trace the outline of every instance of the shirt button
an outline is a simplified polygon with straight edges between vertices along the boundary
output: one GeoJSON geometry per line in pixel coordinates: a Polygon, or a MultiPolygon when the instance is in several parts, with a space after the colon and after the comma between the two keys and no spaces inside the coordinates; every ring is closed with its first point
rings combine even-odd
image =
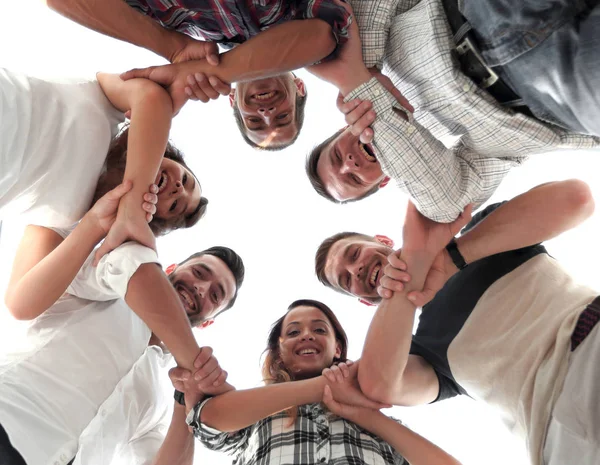
{"type": "Polygon", "coordinates": [[[381,93],[380,89],[375,89],[373,93],[374,95],[374,96],[378,97],[382,94],[381,93]]]}
{"type": "Polygon", "coordinates": [[[409,134],[413,134],[415,131],[415,127],[413,126],[409,126],[407,129],[407,133],[409,134]]]}
{"type": "Polygon", "coordinates": [[[470,85],[466,83],[465,83],[462,88],[463,88],[463,91],[466,92],[470,90],[470,85]]]}

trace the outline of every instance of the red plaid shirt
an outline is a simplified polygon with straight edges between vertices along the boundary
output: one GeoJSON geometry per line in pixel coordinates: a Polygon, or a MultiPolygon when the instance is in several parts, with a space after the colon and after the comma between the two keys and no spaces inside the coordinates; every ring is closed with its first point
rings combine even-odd
{"type": "Polygon", "coordinates": [[[331,0],[125,0],[130,6],[161,23],[165,27],[188,35],[198,39],[217,42],[229,48],[250,38],[271,26],[292,20],[318,18],[324,20],[330,25],[338,43],[345,43],[351,18],[344,8],[331,0]]]}

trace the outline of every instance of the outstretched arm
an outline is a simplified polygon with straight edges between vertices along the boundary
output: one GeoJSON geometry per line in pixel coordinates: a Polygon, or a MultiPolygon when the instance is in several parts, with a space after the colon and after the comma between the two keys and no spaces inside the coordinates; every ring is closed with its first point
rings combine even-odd
{"type": "Polygon", "coordinates": [[[391,299],[386,299],[380,304],[370,325],[363,350],[358,378],[362,390],[368,397],[383,402],[399,405],[411,405],[429,402],[435,399],[438,387],[432,368],[418,357],[409,355],[416,308],[415,304],[408,299],[407,292],[422,289],[428,272],[440,251],[470,218],[471,205],[453,223],[443,224],[432,222],[421,215],[413,204],[409,203],[404,224],[402,258],[411,272],[411,280],[405,284],[404,291],[395,293],[391,299]]]}
{"type": "Polygon", "coordinates": [[[113,106],[123,112],[131,111],[131,120],[128,137],[127,160],[123,181],[130,181],[133,187],[129,193],[124,196],[119,206],[117,220],[97,254],[97,260],[127,240],[134,240],[150,248],[155,248],[155,238],[148,226],[140,206],[140,198],[155,181],[168,139],[172,116],[172,102],[167,92],[154,82],[138,79],[126,82],[121,80],[117,75],[98,73],[97,78],[102,89],[113,106]]]}
{"type": "Polygon", "coordinates": [[[122,79],[143,78],[150,79],[168,88],[174,103],[174,109],[176,113],[190,97],[185,91],[186,87],[198,88],[195,80],[192,85],[187,79],[198,73],[215,77],[226,83],[245,81],[273,76],[309,65],[326,57],[335,50],[336,42],[328,23],[319,19],[308,19],[291,21],[269,28],[228,52],[220,55],[221,65],[214,67],[204,60],[191,61],[170,65],[132,70],[121,75],[122,79]]]}
{"type": "Polygon", "coordinates": [[[173,414],[170,426],[163,443],[151,465],[192,465],[194,453],[194,436],[189,430],[185,421],[186,417],[186,408],[175,401],[173,414]]]}
{"type": "MultiPolygon", "coordinates": [[[[5,304],[15,319],[30,320],[37,317],[53,304],[65,291],[93,249],[109,230],[115,219],[120,198],[131,189],[131,183],[124,183],[103,196],[83,218],[66,239],[53,230],[45,227],[32,225],[26,227],[16,253],[9,283],[5,296],[5,304]]],[[[156,195],[148,192],[145,196],[144,208],[153,213],[155,208],[156,195]]]]}
{"type": "Polygon", "coordinates": [[[172,62],[181,56],[186,47],[195,42],[194,46],[198,48],[193,57],[197,59],[203,58],[209,50],[203,51],[205,46],[210,45],[210,53],[214,53],[216,49],[216,44],[198,42],[180,33],[163,28],[158,22],[128,6],[124,0],[46,0],[47,5],[56,12],[88,28],[117,39],[148,49],[172,62]]]}

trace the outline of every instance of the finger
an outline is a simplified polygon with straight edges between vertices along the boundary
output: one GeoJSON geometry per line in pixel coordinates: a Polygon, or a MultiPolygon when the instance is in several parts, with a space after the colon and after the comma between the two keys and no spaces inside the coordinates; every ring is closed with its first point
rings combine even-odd
{"type": "Polygon", "coordinates": [[[203,366],[194,373],[194,380],[199,381],[207,377],[215,370],[219,367],[217,359],[212,356],[203,366]]]}
{"type": "Polygon", "coordinates": [[[197,386],[199,390],[204,391],[212,388],[214,383],[222,374],[223,370],[217,365],[216,369],[214,370],[208,375],[198,382],[197,386]]]}
{"type": "Polygon", "coordinates": [[[146,222],[148,223],[152,222],[153,218],[153,214],[147,213],[146,214],[146,222]]]}
{"type": "MultiPolygon", "coordinates": [[[[359,119],[354,123],[350,123],[351,133],[358,137],[375,121],[376,116],[375,112],[371,110],[359,119]]],[[[351,114],[346,116],[346,120],[348,123],[348,118],[351,114]]]]}
{"type": "Polygon", "coordinates": [[[364,144],[370,144],[373,140],[374,134],[373,130],[369,127],[364,130],[360,135],[360,142],[364,144]]]}
{"type": "Polygon", "coordinates": [[[344,380],[344,378],[340,368],[338,367],[340,366],[333,366],[332,365],[331,370],[335,377],[335,381],[338,383],[342,383],[344,380]]]}
{"type": "Polygon", "coordinates": [[[158,201],[158,197],[155,193],[151,193],[149,192],[144,194],[143,199],[146,202],[152,204],[156,204],[158,201]]]}
{"type": "Polygon", "coordinates": [[[129,111],[126,111],[124,115],[126,119],[131,119],[131,110],[127,110],[129,111]]]}
{"type": "Polygon", "coordinates": [[[208,102],[209,98],[203,91],[200,87],[196,79],[195,75],[189,75],[187,78],[186,94],[191,97],[201,101],[205,103],[208,102]]]}
{"type": "Polygon", "coordinates": [[[213,349],[209,346],[205,346],[200,349],[200,352],[194,362],[194,367],[197,368],[201,368],[211,357],[213,353],[213,349]]]}
{"type": "Polygon", "coordinates": [[[380,297],[381,297],[384,299],[390,299],[395,294],[390,290],[381,286],[378,286],[377,291],[380,297]]]}
{"type": "Polygon", "coordinates": [[[345,364],[349,367],[353,365],[354,365],[354,361],[352,360],[348,360],[350,359],[346,360],[345,364]]]}
{"type": "Polygon", "coordinates": [[[196,81],[198,85],[204,92],[208,97],[208,98],[213,100],[218,98],[220,95],[213,87],[209,79],[205,74],[201,73],[196,73],[194,76],[196,81]]]}
{"type": "Polygon", "coordinates": [[[427,290],[422,292],[417,291],[413,291],[407,294],[407,298],[412,302],[418,307],[421,307],[431,300],[435,293],[431,290],[427,290]]]}
{"type": "Polygon", "coordinates": [[[152,203],[144,202],[142,205],[143,210],[152,215],[154,215],[156,212],[156,205],[152,203]]]}
{"type": "Polygon", "coordinates": [[[336,381],[334,373],[328,368],[326,368],[323,372],[323,376],[329,381],[334,383],[336,381]]]}
{"type": "Polygon", "coordinates": [[[344,97],[340,92],[336,100],[336,105],[339,111],[344,114],[347,114],[356,109],[363,101],[359,99],[353,99],[347,102],[344,102],[344,97]]]}
{"type": "Polygon", "coordinates": [[[349,375],[349,368],[347,364],[342,362],[338,365],[342,374],[344,378],[347,378],[349,375]]]}
{"type": "Polygon", "coordinates": [[[388,255],[388,262],[390,266],[396,269],[406,271],[407,267],[406,263],[400,258],[401,250],[388,255]]]}
{"type": "Polygon", "coordinates": [[[159,190],[158,186],[155,184],[151,184],[149,188],[149,192],[153,194],[158,194],[158,190],[159,190]]]}
{"type": "Polygon", "coordinates": [[[380,280],[380,285],[383,289],[387,289],[391,291],[392,292],[401,292],[403,291],[405,287],[404,283],[397,281],[396,281],[392,279],[387,276],[383,276],[380,280]]]}
{"type": "Polygon", "coordinates": [[[190,371],[185,369],[181,367],[175,367],[171,369],[170,369],[168,373],[169,377],[173,383],[173,381],[185,381],[189,380],[191,375],[190,371]]]}
{"type": "Polygon", "coordinates": [[[397,269],[389,265],[386,265],[383,270],[384,271],[384,275],[388,277],[393,280],[400,282],[410,282],[411,276],[407,272],[397,269]]]}
{"type": "Polygon", "coordinates": [[[222,386],[226,381],[228,375],[227,371],[223,370],[222,370],[221,374],[217,379],[217,380],[213,382],[213,386],[216,387],[222,386]]]}
{"type": "Polygon", "coordinates": [[[219,53],[218,46],[216,42],[207,42],[205,43],[206,51],[206,59],[208,63],[215,66],[219,64],[220,60],[219,59],[219,53]]]}
{"type": "Polygon", "coordinates": [[[209,79],[209,83],[211,84],[212,88],[216,90],[220,95],[225,96],[230,94],[231,90],[231,85],[226,83],[225,83],[215,76],[210,76],[209,79]]]}
{"type": "Polygon", "coordinates": [[[132,69],[121,74],[120,77],[123,80],[129,80],[135,78],[144,78],[148,79],[155,67],[147,67],[149,68],[138,69],[140,68],[132,69]]]}
{"type": "Polygon", "coordinates": [[[346,114],[345,120],[348,125],[353,125],[358,121],[370,111],[372,111],[372,103],[369,101],[363,101],[357,106],[346,114]]]}
{"type": "Polygon", "coordinates": [[[99,247],[94,256],[93,266],[97,266],[104,255],[105,255],[111,251],[112,249],[109,244],[105,240],[100,247],[99,247]]]}

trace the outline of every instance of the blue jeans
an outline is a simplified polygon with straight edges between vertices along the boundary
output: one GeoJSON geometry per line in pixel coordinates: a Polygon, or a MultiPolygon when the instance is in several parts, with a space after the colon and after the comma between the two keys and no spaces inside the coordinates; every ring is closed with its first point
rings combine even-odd
{"type": "Polygon", "coordinates": [[[600,0],[459,0],[459,9],[472,26],[478,38],[482,54],[485,60],[522,99],[536,117],[576,132],[600,136],[600,0]]]}

